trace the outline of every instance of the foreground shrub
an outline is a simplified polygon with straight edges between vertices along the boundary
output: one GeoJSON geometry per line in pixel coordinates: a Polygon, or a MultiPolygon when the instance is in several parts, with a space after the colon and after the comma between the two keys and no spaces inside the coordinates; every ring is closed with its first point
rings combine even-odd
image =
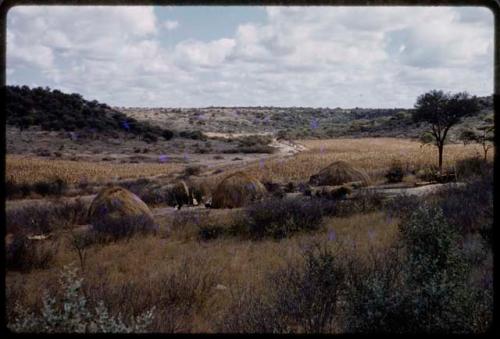
{"type": "Polygon", "coordinates": [[[441,208],[445,217],[452,226],[456,228],[459,233],[463,235],[472,232],[480,232],[488,241],[492,241],[493,209],[494,211],[493,200],[493,180],[492,171],[487,175],[477,177],[463,186],[451,186],[437,192],[433,197],[435,204],[441,208]]]}
{"type": "Polygon", "coordinates": [[[218,330],[222,332],[267,333],[309,333],[332,332],[334,321],[338,315],[337,309],[339,304],[340,296],[344,287],[344,269],[337,262],[332,252],[326,248],[316,247],[303,252],[303,264],[290,264],[285,268],[268,276],[268,283],[272,288],[269,294],[257,295],[250,289],[242,291],[232,302],[227,312],[218,324],[218,330]]]}
{"type": "Polygon", "coordinates": [[[277,307],[281,314],[294,324],[300,332],[311,333],[323,333],[332,331],[334,319],[337,315],[337,307],[340,296],[344,288],[345,273],[343,267],[337,264],[333,252],[325,248],[318,248],[307,250],[304,254],[305,263],[304,267],[289,266],[286,270],[275,275],[273,279],[277,287],[277,307]]]}
{"type": "Polygon", "coordinates": [[[367,268],[355,263],[349,274],[346,325],[348,331],[357,332],[434,333],[464,333],[486,331],[491,320],[492,305],[491,292],[481,286],[470,284],[470,267],[459,245],[460,238],[455,229],[448,224],[440,208],[425,205],[420,207],[400,225],[403,250],[399,255],[395,252],[385,257],[376,265],[367,268]]]}
{"type": "Polygon", "coordinates": [[[22,233],[45,234],[58,230],[65,229],[76,224],[83,224],[87,223],[87,204],[80,199],[76,199],[71,201],[58,202],[51,204],[47,203],[30,205],[17,208],[8,209],[6,212],[6,229],[7,233],[15,233],[24,232],[22,233]]]}
{"type": "Polygon", "coordinates": [[[246,218],[242,222],[241,230],[256,239],[269,236],[278,239],[284,238],[294,233],[301,231],[311,231],[319,229],[323,214],[321,201],[314,199],[305,199],[296,198],[292,199],[268,199],[251,205],[246,208],[245,213],[246,218]]]}
{"type": "Polygon", "coordinates": [[[85,292],[89,299],[94,302],[101,300],[107,305],[110,313],[117,314],[140,314],[150,309],[153,304],[155,308],[155,318],[148,330],[155,332],[169,333],[193,331],[193,327],[196,322],[196,313],[208,306],[207,301],[213,301],[212,296],[218,292],[215,288],[220,281],[222,268],[214,266],[210,259],[202,255],[195,254],[183,257],[180,262],[172,262],[168,270],[158,269],[157,273],[134,279],[123,279],[117,280],[107,275],[98,280],[88,281],[85,285],[85,292]]]}
{"type": "Polygon", "coordinates": [[[482,159],[476,156],[477,157],[472,157],[459,160],[456,162],[455,167],[456,175],[458,180],[467,180],[475,177],[487,175],[488,170],[490,170],[491,164],[489,164],[482,159]]]}
{"type": "Polygon", "coordinates": [[[136,317],[132,317],[128,325],[122,320],[120,315],[116,316],[108,313],[107,307],[100,301],[94,311],[89,310],[87,306],[87,300],[82,291],[82,278],[78,278],[76,269],[67,266],[61,275],[61,287],[64,292],[63,298],[59,300],[46,294],[43,296],[43,308],[39,314],[31,313],[18,304],[15,311],[17,315],[12,323],[9,324],[9,328],[15,332],[70,333],[97,333],[95,332],[116,333],[145,332],[151,324],[154,318],[154,307],[148,311],[136,317]]]}

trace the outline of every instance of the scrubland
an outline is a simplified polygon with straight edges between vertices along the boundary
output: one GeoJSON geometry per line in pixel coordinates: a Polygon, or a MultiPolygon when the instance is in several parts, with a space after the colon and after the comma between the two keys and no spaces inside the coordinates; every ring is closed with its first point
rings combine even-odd
{"type": "MultiPolygon", "coordinates": [[[[466,177],[466,186],[447,189],[423,198],[401,196],[387,200],[373,193],[339,202],[310,197],[284,198],[272,197],[262,204],[270,207],[267,211],[250,206],[229,211],[189,207],[163,214],[160,206],[153,211],[160,228],[153,234],[138,234],[112,241],[89,237],[80,231],[86,223],[85,203],[52,202],[52,207],[59,206],[57,213],[48,207],[43,213],[24,207],[8,215],[8,232],[52,233],[49,240],[20,243],[8,255],[6,282],[6,311],[9,327],[22,331],[66,331],[89,330],[85,322],[98,321],[89,316],[78,320],[78,306],[68,314],[63,303],[74,305],[60,287],[61,272],[72,266],[84,281],[72,291],[81,295],[92,310],[102,301],[111,315],[122,318],[127,327],[102,325],[102,329],[121,331],[135,323],[133,319],[154,308],[141,331],[152,332],[265,332],[288,333],[403,332],[441,332],[480,333],[488,330],[492,323],[492,173],[491,161],[485,170],[466,177]],[[54,297],[54,313],[66,315],[66,320],[56,323],[42,311],[47,300],[44,293],[54,297]]],[[[299,140],[308,149],[293,156],[273,156],[265,160],[237,165],[229,163],[201,171],[194,178],[212,187],[231,172],[242,170],[262,180],[275,182],[304,181],[334,160],[344,160],[369,173],[375,183],[382,183],[386,172],[396,158],[404,165],[405,180],[413,180],[420,170],[432,167],[438,157],[435,150],[410,140],[385,138],[362,139],[299,140]]],[[[76,185],[84,175],[91,181],[112,181],[113,177],[133,178],[157,176],[182,171],[186,164],[103,164],[7,156],[7,178],[12,175],[18,184],[59,178],[76,185]]],[[[454,144],[445,147],[445,167],[453,168],[457,162],[475,155],[479,147],[454,144]]]]}

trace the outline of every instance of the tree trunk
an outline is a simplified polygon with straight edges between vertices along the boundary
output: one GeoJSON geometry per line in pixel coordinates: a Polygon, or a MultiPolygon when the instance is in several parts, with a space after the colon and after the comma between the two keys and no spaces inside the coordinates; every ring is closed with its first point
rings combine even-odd
{"type": "Polygon", "coordinates": [[[439,171],[442,175],[442,170],[443,154],[444,144],[442,143],[441,142],[438,146],[438,163],[439,171]]]}

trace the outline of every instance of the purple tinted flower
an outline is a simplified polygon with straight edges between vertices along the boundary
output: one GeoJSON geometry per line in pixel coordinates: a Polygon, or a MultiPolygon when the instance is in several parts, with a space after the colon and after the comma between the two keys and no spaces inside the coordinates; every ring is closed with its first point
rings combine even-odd
{"type": "Polygon", "coordinates": [[[122,127],[128,131],[129,131],[130,127],[128,123],[129,122],[124,121],[123,123],[122,121],[122,127]]]}
{"type": "Polygon", "coordinates": [[[161,155],[160,155],[158,159],[159,159],[159,162],[163,163],[167,161],[168,161],[168,156],[163,154],[161,155]]]}
{"type": "Polygon", "coordinates": [[[264,165],[264,161],[265,160],[261,159],[259,161],[259,168],[262,169],[263,169],[264,165]]]}
{"type": "Polygon", "coordinates": [[[188,160],[188,156],[187,153],[184,152],[183,157],[183,158],[186,162],[188,160]]]}
{"type": "Polygon", "coordinates": [[[336,233],[334,229],[333,229],[329,231],[328,236],[328,240],[331,241],[336,241],[336,233]]]}
{"type": "Polygon", "coordinates": [[[314,117],[311,121],[310,126],[311,129],[314,129],[318,128],[318,120],[315,118],[314,117]]]}
{"type": "Polygon", "coordinates": [[[70,138],[74,141],[78,139],[78,134],[75,132],[69,132],[70,136],[70,138]]]}

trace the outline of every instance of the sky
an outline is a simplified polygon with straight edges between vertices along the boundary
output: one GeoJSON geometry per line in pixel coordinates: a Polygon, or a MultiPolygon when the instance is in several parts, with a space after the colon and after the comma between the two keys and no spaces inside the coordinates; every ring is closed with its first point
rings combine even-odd
{"type": "Polygon", "coordinates": [[[494,19],[491,10],[481,7],[322,7],[198,6],[94,6],[90,7],[52,6],[18,6],[10,9],[7,16],[7,85],[46,86],[69,93],[77,92],[89,100],[97,100],[113,106],[141,107],[271,106],[292,107],[369,107],[374,108],[413,107],[417,96],[433,88],[453,92],[464,91],[481,96],[493,94],[494,19]]]}

